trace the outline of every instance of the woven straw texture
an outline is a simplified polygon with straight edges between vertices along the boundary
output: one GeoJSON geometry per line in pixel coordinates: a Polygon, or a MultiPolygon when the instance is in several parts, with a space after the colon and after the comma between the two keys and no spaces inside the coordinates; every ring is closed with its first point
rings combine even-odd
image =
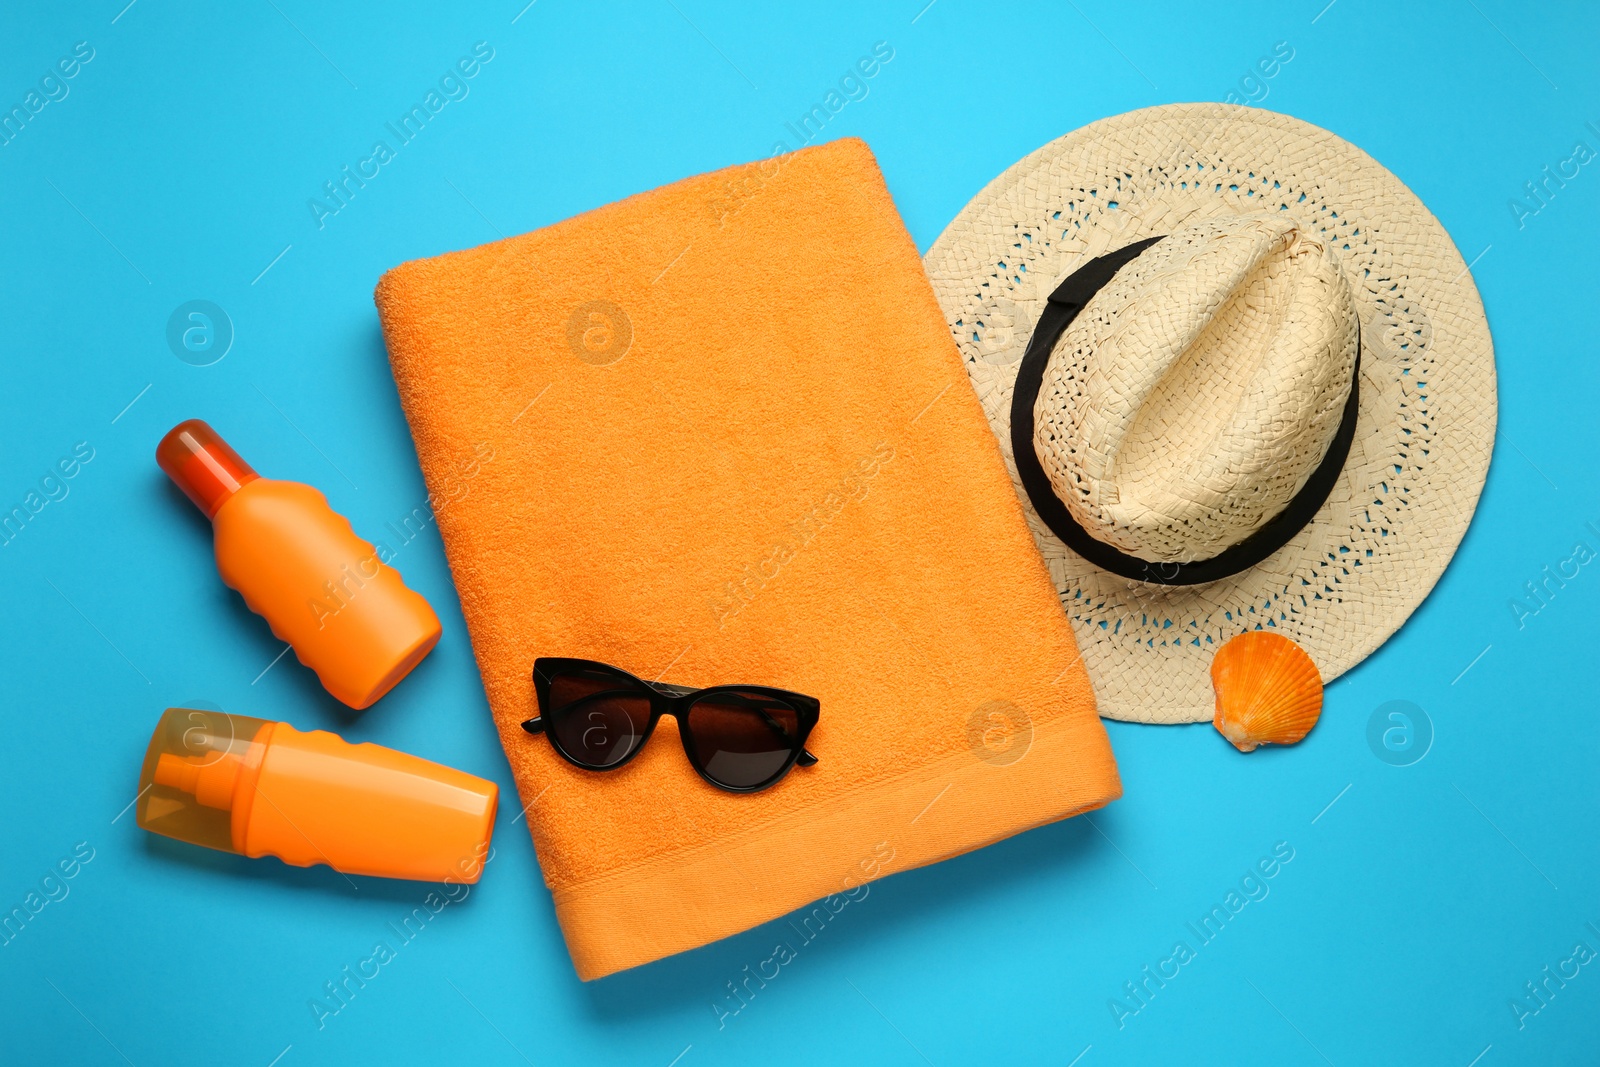
{"type": "Polygon", "coordinates": [[[1081,525],[1123,550],[1150,562],[1188,562],[1213,557],[1263,526],[1285,507],[1312,474],[1339,425],[1356,359],[1357,320],[1347,286],[1327,249],[1281,215],[1212,219],[1177,231],[1122,268],[1076,318],[1055,349],[1035,405],[1036,451],[1056,493],[1081,525]]]}
{"type": "Polygon", "coordinates": [[[1271,628],[1301,644],[1329,683],[1380,646],[1427,596],[1466,531],[1487,473],[1496,419],[1494,354],[1482,305],[1465,263],[1439,223],[1393,173],[1334,134],[1282,114],[1220,104],[1177,104],[1145,109],[1096,122],[1038,149],[1000,175],[965,207],[923,260],[1084,653],[1102,716],[1157,723],[1208,721],[1215,712],[1208,670],[1215,650],[1237,633],[1271,628]],[[1009,452],[1013,385],[1034,324],[1057,283],[1094,257],[1157,234],[1168,236],[1122,270],[1057,341],[1036,406],[1036,451],[1061,500],[1094,536],[1147,559],[1205,559],[1274,516],[1319,462],[1346,395],[1355,328],[1360,330],[1360,413],[1350,456],[1327,502],[1303,531],[1257,567],[1209,584],[1184,587],[1138,583],[1101,571],[1066,548],[1029,507],[1009,452]]]}

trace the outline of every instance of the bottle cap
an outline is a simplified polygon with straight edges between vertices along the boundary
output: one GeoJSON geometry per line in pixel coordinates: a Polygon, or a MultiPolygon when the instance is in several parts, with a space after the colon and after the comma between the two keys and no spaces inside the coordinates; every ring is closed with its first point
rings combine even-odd
{"type": "Polygon", "coordinates": [[[205,422],[196,418],[179,423],[163,437],[156,451],[157,462],[168,475],[210,519],[238,489],[260,476],[205,422]]]}
{"type": "Polygon", "coordinates": [[[168,708],[152,734],[142,769],[136,818],[142,828],[192,843],[235,853],[243,853],[246,827],[255,795],[261,764],[274,724],[258,718],[230,714],[216,709],[168,708]]]}

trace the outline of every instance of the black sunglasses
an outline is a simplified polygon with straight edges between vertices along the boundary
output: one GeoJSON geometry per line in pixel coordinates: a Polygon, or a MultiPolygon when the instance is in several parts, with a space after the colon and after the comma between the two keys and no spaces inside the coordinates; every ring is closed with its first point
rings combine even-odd
{"type": "Polygon", "coordinates": [[[659,682],[647,682],[616,667],[585,659],[542,657],[535,661],[533,677],[540,715],[521,723],[526,732],[547,734],[557,753],[573,765],[590,770],[610,770],[624,765],[642,749],[662,715],[674,716],[689,763],[711,785],[733,792],[756,792],[777,783],[794,765],[811,766],[818,760],[803,747],[820,714],[819,700],[783,689],[749,685],[730,685],[696,689],[659,682]]]}

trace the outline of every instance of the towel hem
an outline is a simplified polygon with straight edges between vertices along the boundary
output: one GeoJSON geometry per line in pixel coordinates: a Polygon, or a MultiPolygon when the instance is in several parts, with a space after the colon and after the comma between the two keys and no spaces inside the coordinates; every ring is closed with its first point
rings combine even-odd
{"type": "MultiPolygon", "coordinates": [[[[945,860],[1032,828],[1101,807],[1122,794],[1110,746],[1084,746],[1081,727],[1060,719],[1036,726],[1024,757],[1003,767],[966,752],[763,825],[761,834],[689,854],[678,853],[552,892],[558,918],[579,978],[590,981],[739,933],[811,903],[864,895],[863,886],[879,877],[945,860]],[[1100,757],[1084,761],[1086,749],[1101,748],[1100,757]]],[[[834,911],[820,906],[822,922],[834,911]]]]}

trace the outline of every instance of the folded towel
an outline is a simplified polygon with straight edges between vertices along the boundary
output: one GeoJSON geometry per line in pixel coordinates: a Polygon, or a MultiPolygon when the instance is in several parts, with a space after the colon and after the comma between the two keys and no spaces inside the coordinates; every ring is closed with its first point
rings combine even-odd
{"type": "Polygon", "coordinates": [[[685,180],[526,235],[394,268],[375,292],[385,338],[491,706],[569,949],[585,981],[705,944],[820,899],[831,906],[869,879],[950,857],[1116,799],[1121,786],[1079,654],[939,307],[869,149],[853,138],[685,180]],[[577,656],[613,663],[643,677],[692,686],[738,683],[778,686],[818,697],[822,717],[807,746],[821,761],[754,795],[727,794],[695,776],[669,718],[627,767],[603,774],[573,768],[518,724],[537,712],[530,671],[536,656],[577,656]]]}

